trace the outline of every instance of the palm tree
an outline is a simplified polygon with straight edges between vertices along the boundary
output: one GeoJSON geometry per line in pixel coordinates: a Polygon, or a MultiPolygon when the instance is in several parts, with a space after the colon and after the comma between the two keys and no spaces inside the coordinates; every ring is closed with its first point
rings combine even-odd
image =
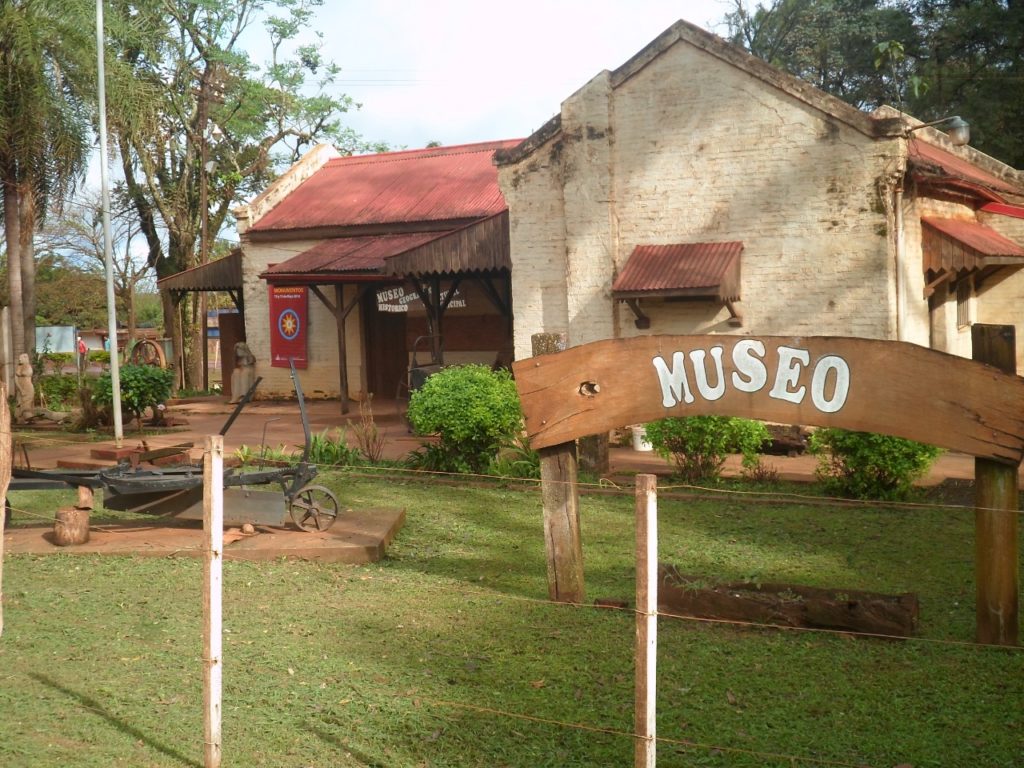
{"type": "Polygon", "coordinates": [[[89,158],[95,72],[95,48],[90,0],[0,0],[0,192],[7,252],[14,356],[35,349],[34,234],[44,211],[65,199],[81,178],[89,158]]]}

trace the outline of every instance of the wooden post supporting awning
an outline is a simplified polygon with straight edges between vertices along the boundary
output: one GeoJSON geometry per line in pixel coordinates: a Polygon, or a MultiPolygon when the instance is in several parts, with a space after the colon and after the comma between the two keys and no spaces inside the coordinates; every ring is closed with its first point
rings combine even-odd
{"type": "Polygon", "coordinates": [[[343,415],[349,413],[349,393],[347,359],[346,327],[345,319],[360,302],[366,289],[366,284],[359,284],[354,298],[346,306],[343,293],[344,283],[334,283],[334,290],[335,295],[333,302],[327,297],[318,285],[309,285],[310,289],[331,313],[334,317],[336,322],[339,365],[339,389],[341,405],[341,411],[343,415]]]}

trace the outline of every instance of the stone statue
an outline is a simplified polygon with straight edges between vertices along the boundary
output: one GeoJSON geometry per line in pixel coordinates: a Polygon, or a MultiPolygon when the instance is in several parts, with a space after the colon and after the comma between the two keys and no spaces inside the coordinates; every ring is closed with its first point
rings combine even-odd
{"type": "Polygon", "coordinates": [[[255,358],[245,342],[239,342],[234,345],[235,365],[231,378],[231,396],[230,403],[237,403],[242,399],[252,386],[255,380],[255,358]]]}
{"type": "Polygon", "coordinates": [[[33,369],[27,353],[20,353],[15,371],[16,407],[15,419],[19,421],[35,415],[34,400],[33,369]]]}

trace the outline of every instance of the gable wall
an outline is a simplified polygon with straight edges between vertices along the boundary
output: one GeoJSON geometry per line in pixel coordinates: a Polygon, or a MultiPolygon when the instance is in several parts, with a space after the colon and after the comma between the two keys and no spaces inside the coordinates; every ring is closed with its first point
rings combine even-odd
{"type": "MultiPolygon", "coordinates": [[[[571,346],[609,337],[662,333],[831,334],[895,338],[892,251],[877,179],[896,165],[899,142],[874,141],[743,72],[684,43],[677,43],[613,90],[608,72],[598,76],[562,104],[561,133],[519,163],[501,169],[500,182],[510,206],[517,357],[528,356],[531,333],[568,331],[571,346]],[[611,300],[611,283],[636,244],[742,240],[742,329],[728,327],[726,310],[710,303],[642,302],[652,328],[637,332],[630,309],[611,300]],[[562,212],[565,232],[559,232],[555,217],[562,212]],[[561,303],[565,313],[544,311],[561,303]]],[[[927,344],[927,317],[920,341],[927,344]]]]}

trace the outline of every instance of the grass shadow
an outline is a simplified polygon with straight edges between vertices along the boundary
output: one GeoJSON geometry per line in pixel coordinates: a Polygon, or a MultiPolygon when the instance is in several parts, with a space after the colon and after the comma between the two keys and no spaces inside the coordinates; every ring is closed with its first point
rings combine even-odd
{"type": "Polygon", "coordinates": [[[90,712],[97,715],[119,731],[157,751],[186,765],[201,768],[203,764],[199,761],[193,760],[171,747],[158,742],[141,730],[116,717],[106,710],[100,701],[86,694],[74,690],[41,673],[33,672],[28,675],[42,684],[75,700],[90,712]]]}

